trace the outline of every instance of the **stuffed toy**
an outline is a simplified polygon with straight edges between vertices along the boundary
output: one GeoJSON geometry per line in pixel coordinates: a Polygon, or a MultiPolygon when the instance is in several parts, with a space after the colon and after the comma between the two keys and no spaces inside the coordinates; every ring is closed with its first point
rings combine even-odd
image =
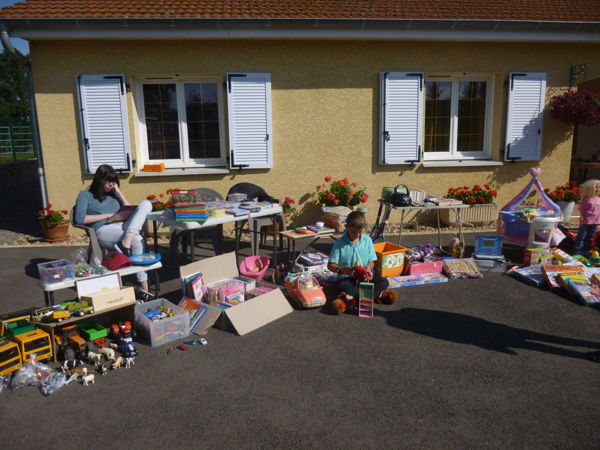
{"type": "Polygon", "coordinates": [[[398,295],[396,291],[389,289],[385,289],[381,294],[375,301],[377,303],[390,305],[395,303],[398,297],[398,295]]]}
{"type": "Polygon", "coordinates": [[[361,266],[359,262],[357,262],[353,269],[353,276],[357,281],[362,282],[367,282],[371,280],[372,278],[372,274],[365,268],[361,266]]]}
{"type": "Polygon", "coordinates": [[[330,312],[334,315],[338,315],[343,313],[347,311],[352,311],[355,305],[355,301],[353,297],[349,295],[345,292],[341,292],[330,304],[330,312]]]}
{"type": "Polygon", "coordinates": [[[286,276],[287,276],[288,272],[286,265],[282,263],[275,268],[273,275],[273,282],[280,285],[284,284],[286,276]]]}

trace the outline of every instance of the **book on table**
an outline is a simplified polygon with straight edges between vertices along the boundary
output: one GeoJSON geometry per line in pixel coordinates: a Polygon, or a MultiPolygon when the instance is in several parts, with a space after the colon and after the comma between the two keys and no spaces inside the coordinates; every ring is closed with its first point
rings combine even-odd
{"type": "Polygon", "coordinates": [[[138,205],[124,205],[109,218],[107,219],[107,223],[124,222],[128,220],[135,211],[138,205]]]}

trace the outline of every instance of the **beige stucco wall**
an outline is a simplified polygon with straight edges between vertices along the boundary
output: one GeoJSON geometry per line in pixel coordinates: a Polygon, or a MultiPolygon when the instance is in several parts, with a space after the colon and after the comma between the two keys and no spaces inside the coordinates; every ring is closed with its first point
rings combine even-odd
{"type": "MultiPolygon", "coordinates": [[[[73,204],[77,192],[89,185],[92,177],[84,174],[78,134],[75,78],[79,74],[124,73],[129,79],[141,74],[223,75],[229,72],[270,72],[272,77],[273,169],[256,171],[231,171],[228,175],[190,176],[144,178],[131,175],[123,179],[123,188],[130,200],[136,202],[151,194],[159,194],[170,188],[208,187],[225,194],[233,184],[244,181],[261,185],[273,196],[289,196],[297,200],[304,214],[299,221],[311,221],[317,217],[317,209],[310,201],[316,185],[327,175],[349,178],[368,188],[370,219],[374,218],[381,187],[402,183],[435,195],[444,195],[450,186],[490,183],[499,191],[498,204],[504,204],[520,190],[528,179],[528,169],[539,164],[533,162],[507,163],[499,167],[432,168],[402,166],[383,166],[378,163],[379,73],[386,71],[422,71],[427,74],[454,73],[486,73],[495,75],[492,147],[492,156],[497,159],[504,144],[507,89],[505,81],[509,72],[547,72],[547,98],[568,87],[569,65],[584,61],[589,64],[589,78],[600,76],[600,47],[580,44],[467,43],[397,42],[229,40],[195,41],[144,41],[30,42],[42,144],[50,199],[53,204],[67,208],[73,204]]],[[[544,185],[553,186],[568,179],[572,139],[571,128],[545,115],[540,179],[544,185]]],[[[133,158],[140,160],[138,133],[133,96],[130,91],[128,101],[133,158]]]]}

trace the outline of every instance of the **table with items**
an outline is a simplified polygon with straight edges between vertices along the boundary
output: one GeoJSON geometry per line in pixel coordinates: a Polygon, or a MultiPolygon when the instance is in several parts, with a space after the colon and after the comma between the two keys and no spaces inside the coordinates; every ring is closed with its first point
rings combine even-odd
{"type": "MultiPolygon", "coordinates": [[[[177,221],[176,215],[173,210],[169,210],[159,211],[148,214],[147,219],[153,222],[154,251],[158,253],[158,238],[157,236],[158,224],[164,224],[179,230],[190,231],[197,230],[227,223],[233,223],[235,226],[235,254],[239,255],[239,243],[241,236],[244,221],[251,222],[251,219],[262,218],[271,218],[274,226],[277,222],[277,217],[282,216],[283,212],[281,207],[277,205],[270,205],[259,209],[258,211],[241,211],[238,209],[227,209],[227,211],[235,212],[235,214],[224,211],[222,215],[216,216],[211,216],[203,221],[177,221]]],[[[194,250],[195,246],[194,237],[194,233],[191,233],[191,259],[194,260],[194,250]]],[[[276,266],[276,243],[274,239],[273,244],[273,265],[276,266]]],[[[208,209],[211,210],[211,206],[220,202],[208,202],[208,209]]],[[[260,231],[251,228],[250,233],[260,233],[260,231]]]]}
{"type": "Polygon", "coordinates": [[[440,210],[448,209],[454,211],[459,232],[459,240],[464,243],[463,228],[463,222],[461,216],[461,210],[471,207],[465,204],[439,205],[431,203],[422,202],[408,206],[394,206],[392,203],[379,199],[380,205],[376,222],[371,231],[371,236],[374,242],[385,241],[385,233],[392,210],[400,211],[401,215],[399,231],[397,242],[400,245],[402,238],[405,215],[413,211],[436,211],[437,220],[438,247],[442,249],[440,217],[440,210]]]}

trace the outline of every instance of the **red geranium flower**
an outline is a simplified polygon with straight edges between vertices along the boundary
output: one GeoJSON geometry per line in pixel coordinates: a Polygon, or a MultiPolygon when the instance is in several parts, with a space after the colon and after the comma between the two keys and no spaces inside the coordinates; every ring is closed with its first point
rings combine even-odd
{"type": "Polygon", "coordinates": [[[327,182],[331,181],[331,176],[327,176],[324,178],[325,182],[327,182]]]}

